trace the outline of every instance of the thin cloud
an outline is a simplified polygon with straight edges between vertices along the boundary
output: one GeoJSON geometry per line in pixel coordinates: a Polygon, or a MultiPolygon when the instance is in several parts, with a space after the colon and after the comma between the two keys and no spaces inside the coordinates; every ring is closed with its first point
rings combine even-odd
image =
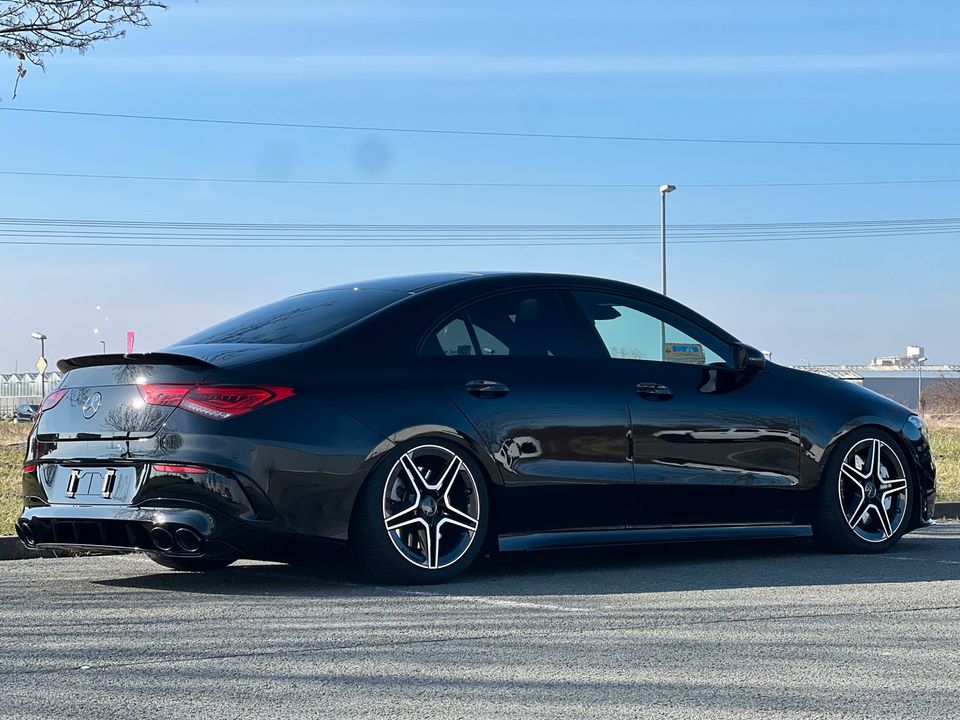
{"type": "Polygon", "coordinates": [[[198,55],[194,54],[126,57],[87,56],[71,58],[71,63],[93,63],[105,70],[120,72],[143,72],[263,76],[279,79],[285,76],[302,77],[513,77],[536,76],[579,77],[667,74],[716,76],[737,76],[803,73],[917,70],[960,71],[960,53],[875,53],[871,54],[804,54],[720,56],[552,56],[482,56],[435,54],[330,54],[318,55],[220,54],[198,55]]]}

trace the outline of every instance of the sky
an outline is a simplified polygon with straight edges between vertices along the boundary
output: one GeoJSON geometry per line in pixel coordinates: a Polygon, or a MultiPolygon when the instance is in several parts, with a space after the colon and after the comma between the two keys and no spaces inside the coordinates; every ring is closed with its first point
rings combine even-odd
{"type": "MultiPolygon", "coordinates": [[[[15,61],[0,58],[0,129],[6,142],[0,164],[0,218],[237,223],[381,224],[657,224],[661,182],[679,187],[668,198],[668,224],[789,223],[960,217],[960,183],[699,189],[693,185],[846,181],[960,180],[960,146],[710,144],[427,134],[169,122],[8,111],[38,109],[314,124],[558,134],[780,140],[960,142],[960,5],[953,2],[670,2],[442,2],[171,0],[169,10],[152,14],[153,25],[90,51],[51,57],[44,72],[32,67],[12,98],[15,61]],[[633,184],[631,188],[546,188],[366,185],[345,186],[91,179],[6,175],[27,172],[378,182],[633,184]]],[[[0,372],[31,369],[40,350],[30,332],[46,333],[48,359],[124,349],[127,330],[135,330],[137,351],[155,350],[231,315],[297,292],[379,276],[447,270],[528,270],[590,274],[659,288],[659,251],[657,245],[334,248],[45,247],[0,244],[8,310],[0,314],[0,372]]],[[[922,344],[931,363],[960,363],[960,245],[957,234],[797,239],[760,243],[675,244],[668,249],[669,293],[784,364],[860,363],[922,344]]]]}

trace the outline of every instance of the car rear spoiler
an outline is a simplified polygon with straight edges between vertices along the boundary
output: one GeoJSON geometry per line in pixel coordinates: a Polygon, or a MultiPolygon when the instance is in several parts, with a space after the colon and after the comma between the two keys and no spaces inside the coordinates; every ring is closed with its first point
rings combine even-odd
{"type": "Polygon", "coordinates": [[[65,372],[84,367],[91,367],[109,365],[177,365],[199,367],[215,368],[216,365],[201,359],[188,355],[163,352],[155,352],[151,353],[111,354],[99,354],[75,357],[58,361],[57,366],[60,371],[65,372]]]}

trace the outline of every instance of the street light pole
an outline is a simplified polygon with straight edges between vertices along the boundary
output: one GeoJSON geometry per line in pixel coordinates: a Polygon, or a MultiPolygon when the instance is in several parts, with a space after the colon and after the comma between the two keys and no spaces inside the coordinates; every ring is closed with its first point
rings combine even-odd
{"type": "Polygon", "coordinates": [[[102,346],[102,353],[105,354],[106,354],[106,345],[105,341],[101,340],[99,341],[102,346]]]}
{"type": "MultiPolygon", "coordinates": [[[[666,195],[676,189],[675,185],[665,184],[660,186],[659,190],[660,196],[660,260],[661,282],[661,292],[665,297],[667,294],[666,248],[666,195]]],[[[660,359],[665,360],[665,322],[661,320],[660,347],[660,359]]]]}
{"type": "Polygon", "coordinates": [[[40,371],[41,377],[41,400],[46,396],[45,389],[45,371],[46,367],[45,348],[45,341],[48,337],[46,335],[38,332],[32,332],[31,337],[40,341],[41,345],[41,358],[43,361],[43,366],[40,371]]]}
{"type": "Polygon", "coordinates": [[[661,280],[661,294],[667,295],[666,252],[666,195],[676,190],[676,186],[668,184],[660,185],[659,191],[660,193],[660,258],[661,280]]]}

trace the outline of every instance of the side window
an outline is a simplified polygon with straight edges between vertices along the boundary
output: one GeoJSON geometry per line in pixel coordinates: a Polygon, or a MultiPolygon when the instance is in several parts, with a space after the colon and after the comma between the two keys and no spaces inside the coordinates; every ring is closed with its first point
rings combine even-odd
{"type": "Polygon", "coordinates": [[[476,325],[473,325],[476,334],[480,349],[480,354],[489,356],[494,355],[510,355],[510,348],[505,345],[502,341],[483,328],[476,325]]]}
{"type": "Polygon", "coordinates": [[[611,357],[615,358],[648,360],[700,365],[730,365],[726,345],[694,326],[678,318],[677,325],[683,325],[681,329],[655,316],[641,304],[630,299],[598,293],[576,291],[572,294],[596,330],[611,357]]]}
{"type": "Polygon", "coordinates": [[[485,299],[469,306],[455,318],[446,323],[424,347],[423,354],[541,357],[579,355],[576,334],[556,292],[549,291],[528,291],[508,294],[485,299]]]}
{"type": "Polygon", "coordinates": [[[557,294],[551,291],[529,291],[498,296],[480,301],[467,308],[466,314],[474,329],[480,346],[480,353],[489,356],[499,355],[537,357],[562,356],[574,356],[578,354],[576,334],[557,294]]]}
{"type": "Polygon", "coordinates": [[[464,320],[460,318],[454,318],[436,333],[436,338],[442,354],[450,356],[457,355],[475,355],[474,346],[464,320]]]}

